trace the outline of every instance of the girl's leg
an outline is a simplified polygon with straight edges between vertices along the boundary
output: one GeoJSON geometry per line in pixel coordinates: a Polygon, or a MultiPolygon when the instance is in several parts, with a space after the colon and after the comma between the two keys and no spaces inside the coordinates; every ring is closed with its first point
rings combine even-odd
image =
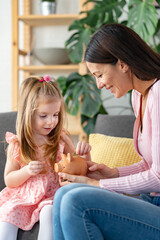
{"type": "MultiPolygon", "coordinates": [[[[61,198],[59,214],[61,228],[66,240],[71,240],[75,239],[80,240],[92,240],[100,240],[104,239],[111,240],[121,240],[128,239],[133,240],[137,239],[142,240],[151,240],[149,239],[160,240],[160,207],[154,205],[145,201],[120,194],[110,192],[104,189],[89,186],[85,188],[80,186],[81,187],[74,188],[64,194],[62,198],[61,198]]],[[[56,238],[53,240],[60,240],[64,238],[56,238]]],[[[65,186],[63,190],[65,192],[65,186]]],[[[56,205],[53,207],[56,208],[56,205]]]]}
{"type": "Polygon", "coordinates": [[[38,236],[38,240],[53,240],[53,229],[52,212],[53,206],[51,205],[47,205],[43,207],[40,213],[40,221],[39,219],[40,224],[38,236]]]}
{"type": "Polygon", "coordinates": [[[0,239],[3,240],[15,240],[17,239],[17,235],[18,227],[10,223],[6,222],[0,222],[0,239]]]}
{"type": "MultiPolygon", "coordinates": [[[[60,187],[62,188],[58,189],[54,197],[53,206],[53,231],[54,239],[57,240],[64,240],[63,232],[62,232],[60,220],[60,215],[61,201],[64,195],[71,190],[78,187],[88,187],[88,185],[84,184],[79,184],[74,183],[67,185],[64,187],[60,187]]],[[[76,239],[78,240],[77,237],[76,239]]]]}

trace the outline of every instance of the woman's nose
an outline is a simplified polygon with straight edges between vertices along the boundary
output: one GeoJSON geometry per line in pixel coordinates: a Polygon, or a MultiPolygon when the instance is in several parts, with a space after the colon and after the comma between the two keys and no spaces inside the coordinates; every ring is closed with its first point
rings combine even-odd
{"type": "Polygon", "coordinates": [[[97,88],[100,89],[101,89],[105,86],[104,83],[98,80],[96,80],[97,88]]]}

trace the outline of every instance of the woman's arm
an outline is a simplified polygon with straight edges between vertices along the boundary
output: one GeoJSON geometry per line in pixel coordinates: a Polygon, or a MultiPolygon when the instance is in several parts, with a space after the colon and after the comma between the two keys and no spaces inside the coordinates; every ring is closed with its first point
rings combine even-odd
{"type": "Polygon", "coordinates": [[[77,183],[81,183],[99,187],[100,185],[100,179],[112,178],[116,178],[119,176],[118,171],[116,168],[112,169],[108,167],[103,164],[98,164],[91,161],[87,161],[88,169],[87,176],[82,176],[72,175],[64,173],[59,173],[60,178],[61,178],[66,181],[60,181],[61,186],[68,184],[72,182],[77,183]]]}
{"type": "Polygon", "coordinates": [[[145,111],[145,115],[143,119],[143,129],[142,140],[143,142],[141,147],[142,149],[143,160],[135,165],[123,168],[119,168],[120,176],[118,179],[100,180],[100,186],[104,188],[110,187],[114,190],[118,192],[133,194],[145,193],[156,192],[160,193],[160,134],[160,80],[150,89],[148,96],[147,103],[145,111]]]}

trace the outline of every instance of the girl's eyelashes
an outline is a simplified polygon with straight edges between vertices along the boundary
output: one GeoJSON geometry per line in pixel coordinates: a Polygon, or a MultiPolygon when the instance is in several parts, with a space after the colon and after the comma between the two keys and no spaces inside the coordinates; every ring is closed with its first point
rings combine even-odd
{"type": "Polygon", "coordinates": [[[60,114],[58,113],[57,113],[52,116],[58,116],[60,114]]]}
{"type": "MultiPolygon", "coordinates": [[[[40,115],[40,118],[44,118],[48,116],[46,115],[40,115]]],[[[58,113],[57,113],[52,116],[55,117],[56,117],[60,114],[58,113]]]]}

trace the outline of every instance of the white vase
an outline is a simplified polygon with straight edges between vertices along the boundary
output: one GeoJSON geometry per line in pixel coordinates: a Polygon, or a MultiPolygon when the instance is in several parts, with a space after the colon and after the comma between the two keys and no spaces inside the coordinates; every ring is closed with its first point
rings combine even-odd
{"type": "Polygon", "coordinates": [[[43,15],[47,15],[54,14],[55,13],[56,3],[55,2],[51,2],[43,1],[45,2],[41,2],[41,14],[43,15]]]}

